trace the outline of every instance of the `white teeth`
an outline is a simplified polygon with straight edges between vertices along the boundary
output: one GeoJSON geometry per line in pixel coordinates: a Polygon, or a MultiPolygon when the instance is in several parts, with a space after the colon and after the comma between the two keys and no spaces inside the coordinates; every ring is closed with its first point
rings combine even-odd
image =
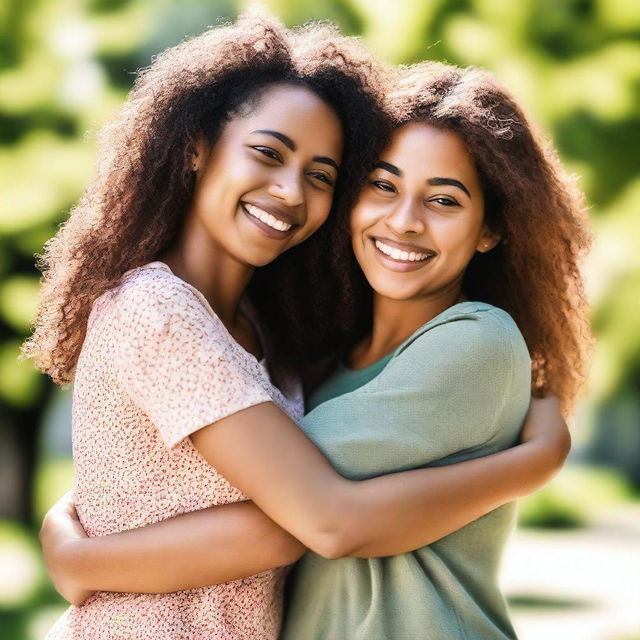
{"type": "Polygon", "coordinates": [[[385,244],[379,240],[375,239],[375,245],[381,252],[395,260],[409,261],[414,262],[422,261],[426,260],[429,256],[428,254],[416,252],[409,252],[403,251],[385,244]]]}
{"type": "Polygon", "coordinates": [[[256,206],[245,202],[244,206],[247,212],[252,216],[258,219],[269,226],[280,231],[287,231],[291,229],[293,225],[277,219],[277,218],[256,206]]]}

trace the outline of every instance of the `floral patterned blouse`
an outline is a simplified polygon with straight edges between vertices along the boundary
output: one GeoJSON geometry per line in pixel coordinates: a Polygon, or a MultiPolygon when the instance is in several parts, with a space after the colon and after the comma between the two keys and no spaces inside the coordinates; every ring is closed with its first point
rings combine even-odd
{"type": "MultiPolygon", "coordinates": [[[[154,262],[126,273],[118,285],[95,301],[76,372],[73,401],[73,446],[75,470],[75,496],[79,517],[89,537],[140,527],[187,512],[247,499],[211,467],[193,446],[188,436],[201,428],[245,408],[271,400],[297,421],[303,414],[302,396],[287,398],[271,383],[262,365],[233,339],[202,295],[190,285],[176,277],[164,263],[154,262]]],[[[283,569],[277,569],[225,584],[167,594],[96,593],[79,607],[71,606],[48,633],[47,640],[276,640],[281,625],[283,569]]]]}

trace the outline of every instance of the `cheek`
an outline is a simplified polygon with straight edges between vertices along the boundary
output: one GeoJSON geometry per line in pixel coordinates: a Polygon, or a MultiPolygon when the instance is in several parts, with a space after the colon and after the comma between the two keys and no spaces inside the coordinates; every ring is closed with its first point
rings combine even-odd
{"type": "Polygon", "coordinates": [[[325,193],[317,193],[312,196],[307,196],[307,218],[304,227],[300,229],[294,237],[293,244],[299,244],[308,238],[320,228],[327,220],[331,211],[331,207],[333,203],[333,196],[331,192],[325,193]]]}
{"type": "Polygon", "coordinates": [[[468,259],[474,253],[482,232],[482,223],[474,218],[470,218],[462,218],[443,219],[442,223],[431,228],[437,229],[437,242],[441,251],[448,253],[450,258],[454,260],[459,256],[461,260],[468,259]]]}
{"type": "Polygon", "coordinates": [[[227,188],[231,189],[236,188],[243,188],[246,186],[251,186],[255,183],[260,181],[268,172],[268,167],[261,163],[255,158],[251,157],[244,148],[238,148],[219,155],[215,164],[212,168],[212,172],[214,176],[223,178],[227,188]]]}
{"type": "Polygon", "coordinates": [[[331,212],[331,208],[333,204],[333,192],[331,191],[321,192],[317,192],[312,195],[307,197],[307,205],[308,223],[312,226],[314,230],[318,229],[321,225],[325,223],[331,212]]]}
{"type": "Polygon", "coordinates": [[[374,223],[376,215],[376,210],[367,202],[366,198],[361,197],[352,211],[350,219],[350,228],[354,241],[357,235],[362,233],[374,223]]]}

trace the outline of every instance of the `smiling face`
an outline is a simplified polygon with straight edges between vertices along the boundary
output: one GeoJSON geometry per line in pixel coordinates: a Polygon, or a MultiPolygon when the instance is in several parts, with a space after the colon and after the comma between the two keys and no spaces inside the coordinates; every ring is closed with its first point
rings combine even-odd
{"type": "Polygon", "coordinates": [[[227,123],[213,146],[209,146],[203,141],[198,142],[195,163],[197,174],[195,191],[189,216],[214,248],[227,254],[239,262],[253,266],[261,266],[274,260],[279,254],[309,237],[326,219],[330,211],[343,146],[341,122],[332,108],[310,90],[299,86],[276,84],[263,89],[257,106],[249,114],[238,117],[227,123]]]}
{"type": "Polygon", "coordinates": [[[482,190],[474,163],[458,134],[425,123],[413,122],[399,128],[371,174],[352,213],[351,222],[352,242],[356,257],[369,283],[378,295],[395,300],[405,300],[450,297],[452,305],[460,295],[462,278],[466,267],[476,251],[486,252],[495,246],[499,238],[489,232],[485,225],[482,190]]]}

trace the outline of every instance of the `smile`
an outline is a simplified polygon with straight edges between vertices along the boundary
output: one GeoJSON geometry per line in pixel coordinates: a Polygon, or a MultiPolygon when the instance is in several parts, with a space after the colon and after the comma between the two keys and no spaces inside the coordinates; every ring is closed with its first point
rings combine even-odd
{"type": "Polygon", "coordinates": [[[392,260],[403,263],[416,263],[425,262],[430,258],[434,257],[436,253],[430,252],[417,251],[412,247],[407,247],[408,250],[401,249],[396,246],[392,246],[379,239],[375,238],[373,240],[376,249],[392,260]]]}
{"type": "Polygon", "coordinates": [[[275,230],[282,232],[286,232],[292,229],[293,225],[275,217],[275,216],[252,204],[248,203],[242,203],[242,207],[248,215],[258,220],[267,226],[275,230]]]}

